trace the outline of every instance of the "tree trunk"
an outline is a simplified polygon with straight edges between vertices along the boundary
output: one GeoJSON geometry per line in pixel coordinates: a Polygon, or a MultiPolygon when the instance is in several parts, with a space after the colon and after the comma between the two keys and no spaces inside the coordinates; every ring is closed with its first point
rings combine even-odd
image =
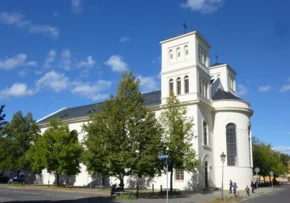
{"type": "Polygon", "coordinates": [[[124,179],[122,174],[121,173],[119,177],[120,181],[120,185],[121,191],[125,192],[124,191],[124,179]]]}
{"type": "MultiPolygon", "coordinates": [[[[173,191],[173,167],[171,167],[170,181],[170,192],[172,195],[173,191]]],[[[168,172],[167,171],[167,173],[168,173],[168,172]]]]}
{"type": "Polygon", "coordinates": [[[56,183],[58,187],[59,185],[59,174],[56,174],[56,183]]]}

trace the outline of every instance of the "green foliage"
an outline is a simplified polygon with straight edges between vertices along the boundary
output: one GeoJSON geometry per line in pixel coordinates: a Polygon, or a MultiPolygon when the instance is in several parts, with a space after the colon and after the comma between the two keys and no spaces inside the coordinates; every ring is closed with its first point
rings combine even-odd
{"type": "Polygon", "coordinates": [[[2,130],[4,136],[1,138],[0,147],[0,171],[4,171],[8,170],[18,172],[21,170],[30,170],[30,164],[27,158],[27,153],[31,145],[37,140],[40,135],[39,133],[40,131],[33,118],[31,113],[28,113],[24,118],[21,112],[18,112],[14,114],[11,122],[5,124],[2,130]]]}
{"type": "Polygon", "coordinates": [[[133,200],[131,199],[136,199],[138,198],[134,195],[127,195],[123,194],[125,195],[122,194],[121,195],[117,195],[115,198],[119,200],[131,200],[129,199],[133,200]]]}
{"type": "Polygon", "coordinates": [[[87,134],[84,143],[87,149],[84,154],[84,161],[89,171],[95,174],[109,175],[116,176],[120,181],[120,185],[123,186],[123,177],[128,175],[137,174],[138,177],[153,176],[161,171],[162,165],[158,159],[158,155],[162,151],[163,147],[161,140],[161,128],[154,116],[154,113],[150,112],[143,104],[144,100],[139,90],[139,82],[136,78],[132,76],[132,72],[128,73],[123,73],[118,89],[117,97],[111,96],[110,100],[106,101],[101,105],[97,107],[98,111],[96,114],[92,115],[88,124],[84,126],[84,130],[87,134]]]}
{"type": "Polygon", "coordinates": [[[69,131],[68,125],[63,123],[60,119],[52,119],[50,122],[50,127],[46,130],[41,138],[37,140],[36,144],[32,146],[29,152],[28,157],[31,162],[31,166],[33,171],[38,173],[42,170],[46,168],[48,172],[56,174],[57,178],[57,185],[59,185],[58,175],[62,174],[71,175],[77,175],[80,171],[80,164],[81,154],[83,149],[78,140],[78,133],[75,131],[69,131]]]}
{"type": "Polygon", "coordinates": [[[263,176],[269,176],[270,171],[272,171],[276,174],[274,176],[287,174],[288,170],[289,160],[290,159],[289,155],[278,152],[272,149],[272,146],[269,144],[267,144],[254,137],[252,142],[253,148],[252,146],[253,152],[253,158],[254,168],[259,166],[260,170],[259,174],[263,176]]]}
{"type": "Polygon", "coordinates": [[[6,114],[3,114],[3,110],[5,106],[6,105],[1,105],[0,108],[0,137],[1,135],[1,131],[2,127],[6,122],[5,123],[5,118],[6,114]]]}
{"type": "Polygon", "coordinates": [[[195,151],[192,147],[193,134],[191,130],[193,126],[193,120],[187,117],[187,110],[174,95],[167,98],[167,105],[165,106],[165,110],[161,113],[160,120],[164,129],[164,137],[166,149],[166,153],[169,157],[170,162],[169,167],[169,171],[171,171],[170,186],[170,191],[172,191],[172,185],[173,169],[180,169],[191,172],[195,172],[198,165],[198,160],[196,159],[196,155],[195,151]]]}

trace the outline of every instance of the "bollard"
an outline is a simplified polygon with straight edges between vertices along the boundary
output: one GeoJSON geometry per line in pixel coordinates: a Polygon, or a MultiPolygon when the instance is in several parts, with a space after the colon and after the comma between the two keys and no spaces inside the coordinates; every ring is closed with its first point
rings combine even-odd
{"type": "Polygon", "coordinates": [[[152,184],[152,192],[154,192],[154,184],[152,184]]]}
{"type": "Polygon", "coordinates": [[[160,192],[162,192],[162,185],[160,185],[160,192]]]}

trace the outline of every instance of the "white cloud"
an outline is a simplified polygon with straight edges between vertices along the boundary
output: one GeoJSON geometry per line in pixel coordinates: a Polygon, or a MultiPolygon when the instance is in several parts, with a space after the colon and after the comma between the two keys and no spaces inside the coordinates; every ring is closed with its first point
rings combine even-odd
{"type": "Polygon", "coordinates": [[[248,90],[245,85],[239,84],[237,86],[237,95],[240,96],[246,95],[248,92],[248,90]]]}
{"type": "Polygon", "coordinates": [[[66,49],[62,51],[61,56],[61,67],[65,69],[66,70],[70,70],[72,69],[71,64],[72,66],[71,61],[71,53],[69,49],[66,49]]]}
{"type": "Polygon", "coordinates": [[[109,81],[100,80],[94,83],[89,83],[75,82],[73,83],[74,87],[72,90],[73,93],[86,97],[93,100],[93,101],[102,100],[103,100],[109,97],[109,95],[108,94],[104,94],[98,93],[109,88],[113,84],[111,83],[113,82],[109,81]]]}
{"type": "Polygon", "coordinates": [[[19,54],[12,57],[1,60],[0,58],[0,69],[9,70],[19,67],[32,66],[36,66],[37,64],[37,62],[35,61],[31,61],[27,62],[26,59],[27,59],[27,55],[25,54],[19,54]]]}
{"type": "Polygon", "coordinates": [[[154,91],[160,89],[159,84],[158,78],[153,76],[152,77],[148,76],[150,77],[145,77],[141,75],[138,75],[137,78],[138,79],[140,80],[140,88],[142,92],[149,92],[154,91]]]}
{"type": "Polygon", "coordinates": [[[22,70],[18,72],[18,74],[21,78],[22,77],[26,76],[27,72],[23,70],[22,70]]]}
{"type": "Polygon", "coordinates": [[[290,153],[290,146],[277,146],[272,148],[275,150],[283,153],[290,153]]]}
{"type": "Polygon", "coordinates": [[[2,24],[14,25],[19,28],[26,29],[31,33],[38,33],[43,34],[53,39],[57,39],[60,33],[60,31],[58,28],[50,26],[51,25],[41,25],[35,24],[30,21],[25,19],[25,16],[18,13],[11,13],[3,12],[1,13],[0,14],[0,22],[4,23],[2,24]]]}
{"type": "Polygon", "coordinates": [[[128,66],[126,62],[122,60],[121,56],[117,55],[113,55],[104,63],[107,65],[111,67],[112,71],[117,72],[121,72],[126,71],[128,70],[128,66]]]}
{"type": "Polygon", "coordinates": [[[56,17],[57,16],[60,14],[56,11],[54,11],[52,15],[56,17]]]}
{"type": "Polygon", "coordinates": [[[1,98],[18,97],[22,97],[35,94],[36,92],[35,90],[29,89],[28,88],[26,84],[22,83],[15,83],[9,88],[5,88],[4,90],[0,91],[0,100],[1,98]]]}
{"type": "Polygon", "coordinates": [[[214,12],[218,10],[218,9],[223,7],[225,0],[186,0],[186,3],[181,4],[181,7],[184,8],[188,8],[192,10],[193,11],[197,11],[202,13],[203,14],[213,13],[214,12]]]}
{"type": "Polygon", "coordinates": [[[51,71],[47,73],[36,82],[36,86],[38,90],[42,88],[50,88],[54,90],[55,92],[59,92],[64,90],[67,89],[70,84],[69,80],[65,75],[65,74],[58,73],[54,71],[51,71]]]}
{"type": "Polygon", "coordinates": [[[77,65],[78,68],[84,68],[82,67],[89,68],[90,68],[94,66],[96,62],[93,58],[92,56],[88,56],[86,61],[81,60],[77,65]]]}
{"type": "Polygon", "coordinates": [[[290,135],[290,131],[288,132],[285,133],[289,135],[290,135]]]}
{"type": "Polygon", "coordinates": [[[72,11],[77,14],[78,14],[82,13],[84,9],[83,8],[83,0],[71,0],[72,11]]]}
{"type": "Polygon", "coordinates": [[[286,85],[285,85],[281,87],[280,92],[285,92],[290,90],[290,84],[286,85]]]}
{"type": "Polygon", "coordinates": [[[47,59],[45,61],[43,66],[45,67],[43,68],[50,68],[51,66],[51,62],[52,64],[55,60],[56,55],[56,51],[52,49],[52,50],[49,51],[47,59]]]}
{"type": "Polygon", "coordinates": [[[152,62],[154,65],[157,64],[161,64],[161,57],[157,57],[157,58],[152,60],[152,62]]]}
{"type": "Polygon", "coordinates": [[[130,38],[126,37],[122,37],[119,41],[119,42],[124,43],[125,42],[129,42],[130,40],[130,38]]]}
{"type": "Polygon", "coordinates": [[[258,90],[260,91],[258,92],[266,92],[272,89],[273,88],[269,85],[262,85],[264,86],[260,86],[258,90]]]}

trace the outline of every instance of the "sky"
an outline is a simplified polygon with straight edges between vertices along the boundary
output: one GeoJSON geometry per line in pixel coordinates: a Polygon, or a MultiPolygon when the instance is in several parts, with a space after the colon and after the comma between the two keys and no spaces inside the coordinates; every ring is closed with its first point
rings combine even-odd
{"type": "Polygon", "coordinates": [[[166,0],[124,0],[120,1],[112,0],[28,0],[24,1],[14,0],[0,0],[0,104],[5,104],[6,119],[10,121],[14,113],[20,110],[24,114],[31,111],[35,119],[39,119],[64,107],[73,107],[103,101],[116,91],[121,71],[132,70],[141,81],[140,87],[143,93],[160,89],[161,53],[160,41],[184,33],[183,23],[187,23],[188,31],[198,30],[201,34],[212,46],[210,54],[212,64],[216,62],[215,55],[218,55],[218,62],[230,64],[237,72],[237,82],[238,96],[250,102],[254,113],[252,120],[252,134],[281,152],[290,153],[290,47],[290,16],[289,11],[290,1],[286,0],[176,0],[172,1],[166,0]]]}

